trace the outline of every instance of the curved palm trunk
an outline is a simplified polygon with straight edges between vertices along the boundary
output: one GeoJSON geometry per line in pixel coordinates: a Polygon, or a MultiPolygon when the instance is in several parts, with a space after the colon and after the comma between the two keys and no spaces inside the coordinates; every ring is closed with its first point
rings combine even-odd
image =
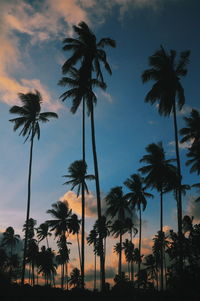
{"type": "Polygon", "coordinates": [[[161,187],[160,196],[160,224],[161,240],[161,248],[160,252],[161,256],[160,261],[161,259],[160,266],[161,270],[160,275],[161,276],[160,281],[160,286],[162,292],[163,290],[163,194],[162,189],[161,187]]]}
{"type": "MultiPolygon", "coordinates": [[[[141,210],[141,205],[139,205],[139,254],[138,269],[138,280],[139,278],[140,273],[141,259],[141,237],[142,233],[141,235],[142,229],[142,225],[141,210]]],[[[139,288],[139,284],[138,282],[138,286],[139,288]]]]}
{"type": "Polygon", "coordinates": [[[32,163],[33,149],[34,133],[32,128],[31,144],[30,147],[30,154],[29,165],[28,182],[28,190],[27,205],[26,222],[25,239],[24,244],[23,259],[22,272],[21,285],[24,285],[25,272],[26,260],[27,242],[28,240],[28,224],[30,212],[30,207],[31,189],[31,179],[32,163]]]}
{"type": "MultiPolygon", "coordinates": [[[[99,179],[98,166],[96,150],[95,134],[94,117],[94,112],[93,103],[91,103],[91,128],[92,140],[93,158],[94,162],[95,180],[96,186],[97,204],[97,208],[98,218],[100,221],[101,217],[101,208],[100,189],[99,179]]],[[[101,250],[100,259],[100,263],[101,281],[101,290],[104,290],[105,288],[105,273],[104,258],[103,243],[103,239],[101,233],[99,233],[100,246],[101,250]]]]}
{"type": "Polygon", "coordinates": [[[47,248],[49,248],[49,246],[48,237],[46,235],[46,240],[47,248]]]}
{"type": "Polygon", "coordinates": [[[173,111],[174,123],[175,141],[176,157],[177,161],[178,177],[178,192],[177,205],[178,223],[178,234],[179,238],[180,250],[179,263],[180,275],[182,275],[183,267],[183,257],[182,234],[182,204],[181,185],[181,168],[179,151],[178,140],[178,131],[176,113],[176,104],[174,100],[173,111]]]}

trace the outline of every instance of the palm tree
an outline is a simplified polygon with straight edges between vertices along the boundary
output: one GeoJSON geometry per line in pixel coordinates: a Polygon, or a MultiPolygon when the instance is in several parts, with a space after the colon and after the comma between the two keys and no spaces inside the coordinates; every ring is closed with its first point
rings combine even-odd
{"type": "MultiPolygon", "coordinates": [[[[176,50],[172,50],[168,54],[161,45],[161,49],[157,51],[151,56],[149,58],[149,65],[153,68],[148,69],[143,72],[142,77],[143,83],[153,80],[156,82],[148,93],[145,98],[145,102],[149,102],[152,104],[158,102],[158,110],[160,115],[168,116],[173,112],[173,117],[175,140],[176,155],[178,174],[179,186],[178,193],[179,195],[177,204],[178,218],[178,231],[180,239],[180,249],[182,249],[181,245],[182,231],[182,209],[181,182],[181,168],[179,152],[178,140],[177,113],[177,105],[180,111],[185,102],[184,90],[180,82],[180,77],[186,76],[187,72],[186,67],[189,61],[190,51],[185,51],[180,53],[180,59],[176,62],[176,50]]],[[[182,273],[183,259],[182,261],[182,254],[180,257],[180,273],[182,273]]]]}
{"type": "MultiPolygon", "coordinates": [[[[191,173],[195,172],[198,175],[200,175],[200,141],[199,143],[195,145],[195,147],[190,148],[188,154],[187,152],[187,156],[189,159],[186,163],[187,166],[191,165],[190,172],[191,173]]],[[[195,184],[194,187],[199,187],[199,184],[195,184]]]]}
{"type": "Polygon", "coordinates": [[[27,255],[26,262],[29,263],[30,263],[30,273],[32,270],[32,285],[35,285],[35,268],[34,270],[36,263],[37,265],[37,261],[39,250],[39,248],[37,243],[35,239],[31,239],[28,241],[27,250],[27,255]]]}
{"type": "Polygon", "coordinates": [[[158,283],[157,278],[157,266],[155,256],[152,254],[148,254],[150,255],[145,256],[145,262],[143,262],[143,265],[146,266],[147,274],[151,281],[152,279],[153,283],[155,279],[157,284],[158,283]]]}
{"type": "MultiPolygon", "coordinates": [[[[163,233],[163,194],[168,186],[174,186],[174,181],[177,182],[177,176],[177,170],[175,166],[171,164],[174,160],[172,159],[166,160],[164,150],[161,142],[155,143],[149,144],[146,148],[147,154],[143,156],[143,158],[139,161],[149,164],[139,169],[142,173],[146,175],[145,180],[147,187],[151,187],[156,189],[160,194],[160,232],[163,233]]],[[[161,247],[161,290],[163,290],[163,250],[161,247]]],[[[176,188],[178,184],[176,183],[176,188]]]]}
{"type": "Polygon", "coordinates": [[[68,289],[68,263],[70,259],[69,258],[70,250],[68,247],[68,245],[72,244],[69,242],[68,243],[65,235],[61,235],[57,243],[59,250],[59,255],[57,256],[57,260],[62,267],[61,274],[61,287],[63,290],[64,286],[64,281],[66,275],[67,281],[67,291],[68,289]]]}
{"type": "MultiPolygon", "coordinates": [[[[9,248],[10,248],[10,262],[13,255],[13,249],[19,241],[20,240],[20,236],[17,234],[15,234],[13,227],[9,227],[7,228],[6,229],[4,233],[3,231],[3,236],[1,245],[4,247],[5,246],[9,248]]],[[[9,276],[11,282],[12,274],[12,266],[10,263],[10,267],[9,276]]]]}
{"type": "Polygon", "coordinates": [[[87,193],[89,193],[88,186],[87,188],[86,180],[93,180],[95,177],[92,175],[87,175],[87,165],[85,161],[81,160],[77,160],[70,165],[68,169],[69,174],[68,175],[64,175],[64,177],[71,179],[63,184],[65,184],[69,185],[70,183],[72,186],[72,191],[76,186],[77,188],[77,198],[79,195],[81,189],[82,199],[82,227],[81,252],[82,256],[81,261],[81,268],[82,284],[82,288],[84,288],[84,273],[85,253],[84,255],[85,247],[85,189],[87,193]]]}
{"type": "MultiPolygon", "coordinates": [[[[67,38],[63,41],[64,45],[63,50],[68,51],[73,51],[72,55],[64,64],[62,68],[63,74],[66,74],[70,68],[76,65],[76,63],[81,62],[81,68],[83,79],[85,82],[84,86],[88,88],[89,91],[91,91],[92,80],[92,72],[94,71],[96,75],[97,79],[104,83],[103,75],[101,69],[100,63],[102,62],[106,70],[111,74],[111,69],[107,61],[106,51],[103,48],[107,46],[115,47],[115,41],[109,38],[104,38],[97,42],[94,34],[85,22],[82,22],[77,25],[72,27],[77,35],[77,39],[71,38],[67,38]]],[[[101,219],[101,202],[100,191],[99,178],[97,157],[96,148],[95,136],[94,117],[94,102],[96,98],[91,97],[88,109],[89,109],[91,120],[92,144],[96,185],[97,203],[98,218],[101,219]]],[[[103,290],[105,286],[105,273],[104,260],[103,255],[100,256],[101,274],[101,286],[103,290]]],[[[103,247],[102,239],[100,239],[100,243],[103,247]]]]}
{"type": "MultiPolygon", "coordinates": [[[[45,123],[49,121],[49,118],[58,118],[57,114],[52,112],[45,112],[41,113],[41,108],[42,98],[41,94],[37,91],[34,93],[30,92],[25,94],[21,93],[18,94],[20,99],[22,103],[22,106],[18,106],[16,105],[10,108],[10,114],[17,114],[19,117],[9,120],[14,123],[14,131],[19,130],[17,129],[22,128],[19,135],[26,137],[25,142],[30,138],[30,157],[29,162],[28,183],[27,209],[26,216],[26,221],[30,220],[29,219],[30,211],[31,187],[32,162],[33,150],[33,146],[34,138],[36,135],[39,141],[40,137],[40,127],[39,123],[41,122],[45,123]]],[[[24,249],[23,260],[22,273],[21,284],[24,284],[25,266],[26,250],[27,246],[28,232],[26,229],[25,234],[24,249]]]]}
{"type": "MultiPolygon", "coordinates": [[[[144,211],[146,208],[147,202],[146,198],[149,197],[153,197],[153,195],[145,191],[146,189],[143,184],[144,183],[144,179],[138,174],[132,174],[124,183],[124,185],[131,191],[125,195],[126,200],[128,200],[130,205],[134,209],[136,208],[139,212],[139,253],[141,257],[141,245],[142,227],[142,210],[144,211]],[[142,204],[142,209],[141,207],[142,204]]],[[[139,259],[138,266],[138,276],[140,273],[140,268],[141,262],[139,259]]]]}
{"type": "Polygon", "coordinates": [[[40,242],[45,239],[46,239],[47,248],[49,248],[48,236],[51,236],[52,235],[50,231],[49,233],[49,225],[46,223],[42,223],[37,229],[37,236],[39,240],[39,242],[40,242]]]}
{"type": "Polygon", "coordinates": [[[71,272],[70,275],[69,284],[70,286],[74,286],[74,288],[80,288],[82,285],[82,278],[80,274],[80,270],[78,268],[74,268],[71,272]]]}
{"type": "Polygon", "coordinates": [[[39,254],[39,258],[38,262],[39,268],[39,273],[43,273],[41,274],[44,275],[45,279],[45,285],[47,285],[51,284],[51,279],[52,277],[54,281],[54,277],[56,274],[56,268],[57,266],[55,262],[55,255],[51,248],[47,248],[47,250],[45,246],[42,246],[41,251],[39,254]],[[49,282],[50,279],[50,284],[49,282]]]}
{"type": "Polygon", "coordinates": [[[180,129],[179,133],[183,136],[181,140],[181,143],[188,142],[192,142],[192,144],[191,148],[195,147],[196,144],[200,143],[200,114],[198,110],[192,109],[192,110],[189,117],[184,117],[184,121],[185,121],[187,127],[180,129]]]}
{"type": "Polygon", "coordinates": [[[130,240],[126,239],[124,243],[123,241],[123,247],[125,255],[126,261],[128,264],[129,280],[133,281],[134,273],[133,268],[134,252],[134,245],[132,241],[133,240],[130,240]],[[130,267],[131,264],[131,269],[130,267]]]}
{"type": "Polygon", "coordinates": [[[114,233],[115,237],[120,237],[120,243],[119,241],[120,246],[119,259],[119,269],[118,273],[120,277],[121,273],[121,264],[122,244],[122,235],[127,231],[127,227],[125,228],[126,223],[125,222],[126,217],[127,213],[130,217],[131,215],[131,210],[130,210],[128,202],[123,193],[122,187],[121,186],[117,186],[113,188],[112,188],[108,194],[105,198],[107,205],[106,215],[111,217],[112,218],[117,218],[117,219],[112,225],[112,232],[114,233]]]}
{"type": "Polygon", "coordinates": [[[98,233],[94,226],[93,228],[90,232],[87,238],[87,242],[89,246],[90,245],[93,244],[94,260],[94,292],[96,289],[96,257],[97,253],[96,246],[97,248],[98,233]]]}
{"type": "Polygon", "coordinates": [[[76,234],[78,250],[80,266],[80,270],[81,268],[81,254],[80,249],[79,236],[80,226],[81,220],[79,220],[76,214],[72,214],[69,222],[68,231],[70,233],[73,235],[75,235],[76,234]]]}

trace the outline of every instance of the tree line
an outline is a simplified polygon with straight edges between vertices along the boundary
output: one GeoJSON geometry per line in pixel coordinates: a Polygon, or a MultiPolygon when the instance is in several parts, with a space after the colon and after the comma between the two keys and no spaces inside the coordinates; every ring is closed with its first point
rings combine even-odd
{"type": "MultiPolygon", "coordinates": [[[[185,165],[190,166],[190,172],[200,174],[200,113],[194,109],[184,119],[186,127],[179,130],[177,122],[177,112],[182,109],[185,103],[184,89],[181,83],[181,78],[187,74],[187,66],[189,62],[190,51],[181,51],[179,59],[175,50],[166,51],[163,46],[149,57],[149,69],[145,70],[141,76],[143,83],[150,81],[155,82],[145,98],[145,102],[152,104],[157,104],[159,114],[165,116],[172,114],[176,155],[174,159],[167,159],[162,142],[152,143],[146,146],[145,153],[139,162],[146,164],[124,181],[124,186],[130,191],[124,195],[122,186],[112,187],[105,199],[107,208],[105,214],[102,213],[102,200],[100,189],[96,143],[94,107],[97,102],[95,88],[106,89],[102,68],[102,64],[108,73],[112,74],[111,68],[107,60],[105,46],[116,47],[114,39],[104,38],[97,42],[96,36],[84,21],[73,27],[76,38],[66,38],[63,42],[63,51],[71,51],[71,56],[66,60],[62,67],[63,76],[58,84],[68,89],[60,96],[61,101],[71,100],[71,111],[74,115],[82,105],[82,159],[75,161],[69,166],[66,183],[72,190],[77,188],[77,196],[81,195],[82,216],[81,220],[73,213],[68,204],[60,201],[52,205],[52,209],[46,211],[54,218],[45,222],[37,228],[38,241],[34,237],[34,220],[30,218],[31,182],[34,139],[40,137],[40,123],[47,122],[52,118],[59,118],[55,112],[41,112],[42,97],[39,91],[18,94],[23,105],[11,107],[10,112],[19,116],[10,120],[14,125],[14,131],[21,129],[20,133],[30,144],[30,154],[28,180],[27,213],[24,229],[25,234],[23,250],[23,260],[20,271],[21,275],[21,284],[24,284],[26,267],[29,263],[31,284],[35,284],[35,274],[43,273],[46,284],[55,283],[56,266],[61,265],[61,287],[64,288],[65,274],[70,283],[81,288],[85,288],[85,197],[88,192],[87,180],[94,180],[96,189],[97,213],[97,220],[87,239],[88,244],[93,245],[95,261],[94,266],[94,289],[96,289],[96,255],[100,260],[100,287],[103,292],[106,288],[106,276],[105,272],[106,254],[106,238],[110,235],[120,239],[113,249],[119,256],[118,272],[114,279],[117,286],[126,283],[139,287],[153,287],[162,290],[177,281],[183,282],[186,274],[195,277],[199,270],[199,225],[192,225],[192,217],[182,215],[182,196],[191,186],[182,183],[181,163],[179,151],[179,142],[190,142],[187,152],[188,160],[185,165]],[[147,189],[154,189],[160,194],[160,228],[154,239],[152,254],[144,257],[142,253],[142,213],[147,205],[147,199],[154,196],[147,189]],[[172,230],[166,235],[163,230],[163,198],[167,192],[173,192],[177,208],[177,233],[172,230]],[[91,124],[91,140],[93,155],[94,175],[88,175],[85,151],[85,125],[86,109],[90,118],[91,124]],[[69,234],[76,234],[80,266],[72,271],[71,277],[68,277],[68,266],[70,250],[68,238],[69,234]],[[39,250],[38,242],[49,236],[53,230],[57,239],[58,251],[56,258],[48,243],[39,250]],[[128,277],[122,269],[122,254],[123,250],[128,264],[128,277]],[[136,209],[138,213],[139,225],[134,225],[133,220],[133,213],[136,209]],[[138,233],[139,239],[138,248],[135,248],[134,237],[138,233]],[[123,236],[127,231],[130,235],[130,239],[123,240],[123,236]],[[137,263],[137,272],[134,271],[134,263],[137,263]],[[79,233],[81,229],[81,244],[79,240],[79,233]],[[170,264],[166,265],[166,258],[170,260],[170,264]],[[180,141],[179,134],[183,137],[180,141]]],[[[10,262],[13,255],[13,248],[18,238],[15,234],[13,228],[9,226],[3,234],[2,245],[10,246],[10,255],[6,254],[3,249],[5,261],[2,265],[2,269],[8,270],[11,279],[14,267],[10,262]]],[[[200,188],[200,183],[193,183],[193,187],[200,188]]]]}

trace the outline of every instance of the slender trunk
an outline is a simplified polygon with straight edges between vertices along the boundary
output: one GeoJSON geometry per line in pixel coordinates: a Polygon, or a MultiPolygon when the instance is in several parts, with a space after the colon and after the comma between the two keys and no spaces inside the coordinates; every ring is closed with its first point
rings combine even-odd
{"type": "Polygon", "coordinates": [[[10,266],[9,275],[9,279],[10,283],[12,279],[12,262],[11,261],[12,259],[13,247],[11,242],[10,256],[10,266]]]}
{"type": "Polygon", "coordinates": [[[81,245],[81,251],[82,255],[81,266],[81,284],[82,290],[84,287],[84,270],[85,256],[84,251],[85,251],[84,247],[85,249],[85,198],[84,187],[84,183],[82,183],[82,228],[81,245]]]}
{"type": "MultiPolygon", "coordinates": [[[[94,112],[93,103],[91,103],[91,126],[92,142],[93,156],[94,164],[95,178],[96,188],[97,204],[97,208],[98,218],[99,222],[101,218],[101,208],[100,189],[99,179],[98,166],[96,150],[95,134],[94,117],[94,112]]],[[[101,233],[99,233],[99,239],[101,251],[100,258],[100,262],[101,282],[101,290],[104,291],[105,289],[105,273],[104,258],[103,243],[103,239],[101,233]]]]}
{"type": "Polygon", "coordinates": [[[64,264],[63,262],[61,269],[62,269],[61,274],[61,289],[65,288],[64,287],[64,264]]]}
{"type": "Polygon", "coordinates": [[[128,266],[128,276],[129,282],[131,278],[130,275],[130,262],[127,262],[128,266]]]}
{"type": "MultiPolygon", "coordinates": [[[[142,232],[141,234],[142,230],[142,225],[141,210],[141,205],[139,205],[139,254],[138,269],[138,281],[139,279],[140,274],[141,258],[141,238],[142,232]]],[[[139,288],[139,284],[138,282],[138,286],[139,288]]]]}
{"type": "Polygon", "coordinates": [[[79,257],[80,269],[81,272],[81,265],[82,267],[81,262],[81,257],[80,244],[79,239],[79,235],[77,232],[77,239],[78,251],[79,257]]]}
{"type": "Polygon", "coordinates": [[[163,290],[163,194],[162,189],[161,187],[160,196],[160,225],[161,239],[161,243],[160,256],[161,254],[160,259],[160,270],[161,268],[160,274],[161,278],[160,279],[160,288],[162,292],[163,290]]]}
{"type": "Polygon", "coordinates": [[[119,258],[119,267],[118,274],[120,278],[122,274],[122,234],[120,234],[120,242],[118,243],[120,243],[119,258]]]}
{"type": "Polygon", "coordinates": [[[68,277],[68,264],[67,260],[65,266],[66,280],[67,286],[67,290],[69,290],[68,277]]]}
{"type": "Polygon", "coordinates": [[[33,283],[33,287],[35,284],[35,262],[33,262],[32,265],[32,273],[33,283]]]}
{"type": "Polygon", "coordinates": [[[27,242],[28,240],[28,224],[30,212],[30,207],[31,189],[31,178],[32,164],[33,146],[34,136],[34,132],[32,128],[31,144],[30,147],[30,154],[29,165],[28,182],[28,189],[27,206],[26,221],[25,238],[24,244],[23,259],[22,272],[21,285],[24,285],[25,272],[26,260],[27,242]]]}
{"type": "Polygon", "coordinates": [[[46,240],[47,248],[49,248],[49,246],[48,237],[46,235],[46,240]]]}
{"type": "Polygon", "coordinates": [[[96,290],[96,251],[94,254],[94,290],[96,290]]]}
{"type": "Polygon", "coordinates": [[[176,157],[177,161],[178,179],[178,189],[177,194],[178,192],[177,205],[178,223],[178,228],[179,244],[180,248],[179,263],[179,268],[180,276],[182,276],[183,268],[183,254],[182,235],[182,204],[181,185],[181,168],[179,151],[179,147],[178,142],[179,142],[178,137],[178,131],[176,113],[176,104],[174,100],[173,110],[174,124],[175,141],[176,157]]]}

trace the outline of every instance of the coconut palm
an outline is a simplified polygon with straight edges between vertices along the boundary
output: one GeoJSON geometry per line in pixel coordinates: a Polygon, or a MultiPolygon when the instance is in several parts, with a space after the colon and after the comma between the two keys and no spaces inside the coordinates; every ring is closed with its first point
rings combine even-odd
{"type": "Polygon", "coordinates": [[[97,248],[98,233],[94,226],[93,228],[90,232],[87,238],[87,241],[88,245],[93,245],[94,259],[94,290],[96,290],[96,257],[97,253],[96,246],[97,248]]]}
{"type": "Polygon", "coordinates": [[[52,235],[50,231],[49,233],[49,227],[48,223],[42,223],[37,229],[37,236],[39,240],[39,242],[40,242],[45,239],[46,239],[47,248],[49,248],[48,236],[51,236],[52,235]]]}
{"type": "Polygon", "coordinates": [[[70,258],[69,259],[70,249],[67,247],[72,243],[68,242],[67,243],[66,235],[61,235],[58,241],[57,242],[58,247],[59,251],[59,255],[57,256],[57,260],[62,267],[61,272],[61,287],[63,290],[64,286],[64,280],[66,276],[67,282],[67,291],[68,289],[68,265],[70,258]]]}
{"type": "Polygon", "coordinates": [[[92,175],[87,175],[87,165],[85,161],[83,160],[77,160],[70,165],[68,169],[69,174],[68,175],[64,175],[65,178],[69,178],[69,180],[63,184],[70,185],[72,185],[72,191],[76,186],[77,188],[77,198],[79,195],[81,189],[82,203],[82,226],[81,247],[81,253],[82,257],[81,258],[81,267],[82,285],[83,289],[84,287],[84,276],[85,250],[85,199],[85,189],[87,193],[89,193],[88,186],[87,188],[86,180],[93,180],[95,177],[92,175]]]}
{"type": "MultiPolygon", "coordinates": [[[[35,285],[35,267],[37,263],[37,261],[39,249],[38,245],[35,239],[30,239],[28,242],[27,249],[27,253],[26,262],[30,264],[30,272],[32,272],[32,278],[29,279],[32,279],[32,285],[35,285]]],[[[30,275],[31,277],[31,274],[30,275]]]]}
{"type": "MultiPolygon", "coordinates": [[[[13,227],[10,227],[6,228],[5,232],[3,232],[3,236],[1,244],[4,247],[8,247],[10,250],[9,261],[10,261],[13,255],[13,250],[17,244],[18,242],[19,244],[20,237],[17,233],[16,235],[13,227]]],[[[9,277],[11,281],[12,275],[12,264],[10,264],[9,277]]]]}
{"type": "Polygon", "coordinates": [[[79,236],[80,226],[81,220],[79,220],[77,215],[76,214],[72,214],[70,219],[69,222],[68,230],[69,234],[75,235],[76,234],[78,250],[80,266],[80,270],[81,268],[81,254],[80,249],[79,236]]]}
{"type": "Polygon", "coordinates": [[[39,254],[38,267],[39,265],[39,274],[41,273],[45,278],[45,285],[47,285],[51,284],[51,279],[53,278],[54,281],[54,277],[56,274],[56,268],[57,266],[55,262],[55,255],[51,248],[46,249],[46,247],[44,246],[42,246],[41,251],[39,254]]]}
{"type": "MultiPolygon", "coordinates": [[[[142,210],[144,211],[146,208],[147,202],[146,198],[149,197],[153,197],[153,195],[149,193],[146,192],[146,187],[144,187],[143,182],[144,184],[144,179],[138,174],[132,174],[124,183],[124,185],[131,191],[125,195],[126,201],[127,199],[130,205],[131,205],[132,209],[137,209],[139,212],[139,252],[141,255],[141,245],[142,227],[142,210]]],[[[140,272],[140,270],[141,260],[138,263],[138,276],[140,272]]]]}
{"type": "MultiPolygon", "coordinates": [[[[191,173],[197,173],[197,175],[200,175],[200,142],[196,144],[195,147],[190,148],[187,154],[187,157],[190,159],[186,161],[186,165],[188,166],[191,165],[190,170],[191,173]]],[[[197,187],[200,185],[198,184],[195,186],[197,187]]]]}
{"type": "MultiPolygon", "coordinates": [[[[180,187],[181,187],[181,168],[179,152],[178,139],[177,113],[177,109],[181,110],[185,102],[184,90],[180,82],[180,77],[187,75],[187,65],[189,61],[190,51],[185,51],[180,53],[180,59],[176,61],[176,50],[172,50],[168,54],[161,45],[161,48],[149,57],[149,64],[151,68],[144,71],[142,77],[143,83],[147,82],[151,80],[155,81],[155,83],[151,89],[147,94],[145,98],[145,102],[149,102],[152,104],[158,102],[158,110],[160,115],[169,116],[172,112],[173,116],[174,130],[175,140],[176,158],[177,162],[178,176],[179,183],[177,208],[178,214],[178,231],[180,239],[180,249],[182,249],[181,245],[182,231],[182,199],[180,187]]],[[[180,257],[180,273],[182,273],[182,254],[180,257]]]]}
{"type": "MultiPolygon", "coordinates": [[[[160,195],[160,230],[163,234],[163,193],[167,190],[173,189],[174,183],[176,183],[176,189],[177,187],[177,170],[175,166],[171,164],[174,160],[172,159],[166,159],[164,150],[163,146],[161,142],[155,143],[149,144],[146,148],[147,154],[143,156],[143,158],[139,161],[149,164],[139,169],[142,173],[146,175],[145,180],[147,187],[151,187],[156,189],[160,195]]],[[[161,290],[163,290],[163,250],[161,247],[161,262],[160,260],[161,268],[161,290]]]]}
{"type": "Polygon", "coordinates": [[[74,288],[80,288],[82,283],[82,279],[80,274],[80,270],[78,268],[74,268],[71,272],[70,274],[69,285],[70,286],[74,286],[74,288]]]}
{"type": "MultiPolygon", "coordinates": [[[[107,46],[115,47],[115,41],[109,38],[104,38],[97,42],[94,34],[85,22],[82,22],[77,25],[72,27],[77,35],[77,38],[67,38],[62,42],[64,43],[63,50],[68,51],[73,51],[71,56],[64,64],[62,68],[63,74],[67,73],[71,67],[75,66],[77,63],[81,62],[81,67],[83,78],[86,84],[84,84],[91,92],[91,86],[92,72],[94,71],[97,79],[104,83],[103,75],[101,69],[101,62],[107,71],[111,74],[111,69],[107,61],[106,51],[103,48],[107,46]]],[[[97,98],[91,98],[90,102],[89,109],[91,120],[92,142],[94,165],[95,177],[96,183],[97,205],[98,217],[100,220],[101,214],[101,202],[100,191],[99,178],[97,157],[96,148],[95,134],[94,117],[94,101],[97,98]]],[[[105,286],[105,273],[104,260],[103,255],[100,256],[101,274],[101,286],[103,290],[105,286]]],[[[103,246],[101,239],[100,240],[100,244],[103,246]]]]}
{"type": "Polygon", "coordinates": [[[133,277],[134,273],[133,268],[134,252],[134,245],[132,241],[133,240],[130,240],[126,239],[123,243],[123,248],[125,255],[126,261],[128,264],[129,280],[133,281],[134,275],[133,277]]]}
{"type": "Polygon", "coordinates": [[[192,143],[191,147],[195,147],[196,144],[200,143],[200,112],[194,109],[192,109],[192,110],[189,117],[184,117],[184,121],[185,121],[187,127],[180,129],[179,133],[183,136],[181,140],[181,143],[187,142],[192,143]]]}
{"type": "MultiPolygon", "coordinates": [[[[21,93],[18,94],[20,99],[22,103],[22,106],[18,106],[16,105],[10,108],[10,114],[17,114],[19,117],[11,119],[10,120],[14,125],[14,131],[19,130],[17,129],[22,128],[19,135],[26,137],[25,142],[30,138],[30,157],[29,161],[28,182],[28,189],[27,204],[26,221],[30,220],[29,219],[30,211],[31,189],[32,162],[33,152],[33,142],[36,135],[39,141],[40,137],[40,122],[44,123],[48,122],[50,118],[58,118],[58,114],[51,112],[45,112],[41,113],[42,95],[37,91],[34,93],[30,92],[25,94],[21,93]]],[[[26,249],[27,247],[28,231],[25,231],[24,252],[23,257],[22,276],[21,283],[24,284],[25,267],[26,249]]]]}

